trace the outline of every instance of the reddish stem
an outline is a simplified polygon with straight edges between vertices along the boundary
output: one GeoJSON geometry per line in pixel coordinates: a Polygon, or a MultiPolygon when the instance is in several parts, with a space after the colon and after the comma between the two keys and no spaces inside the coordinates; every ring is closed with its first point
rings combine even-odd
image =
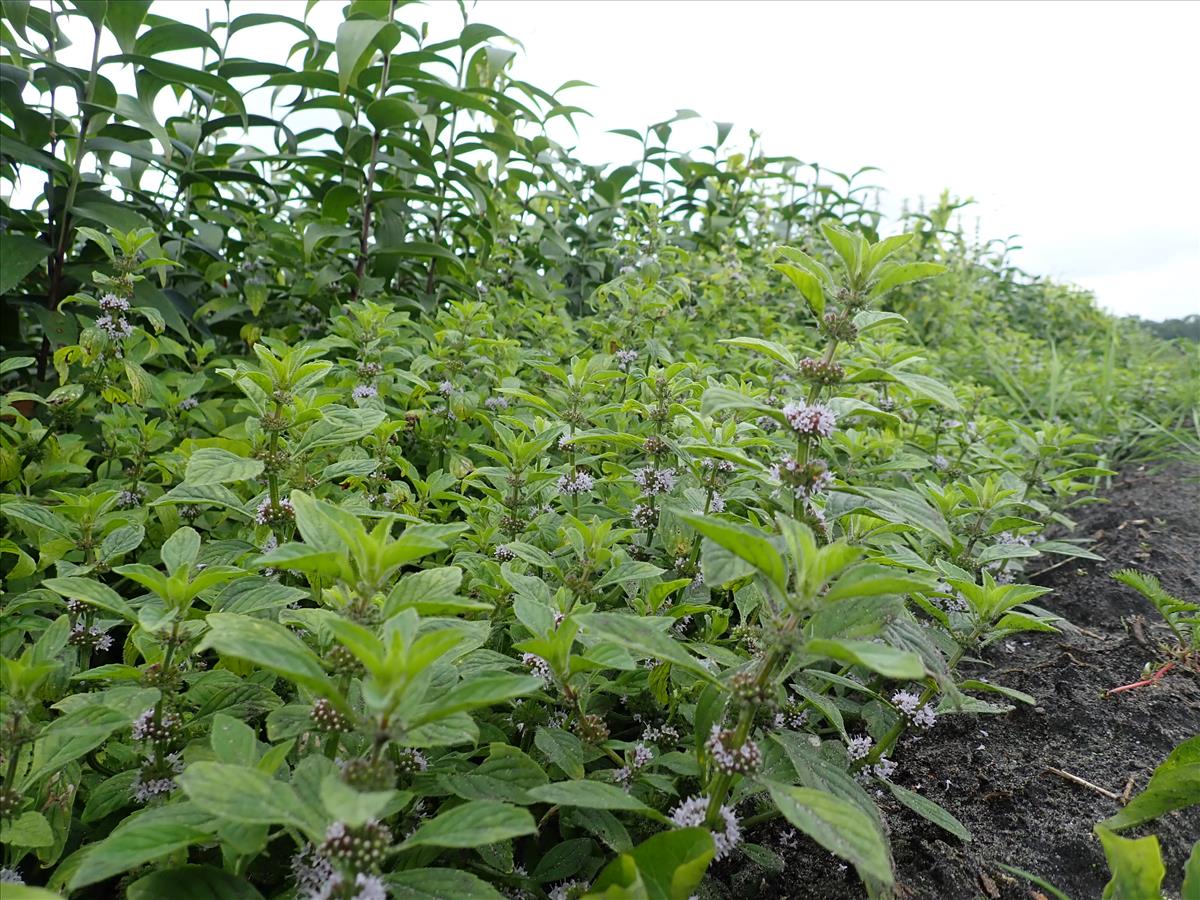
{"type": "Polygon", "coordinates": [[[1133,683],[1123,685],[1109,690],[1105,692],[1105,697],[1118,693],[1127,691],[1157,683],[1175,667],[1176,663],[1173,661],[1165,664],[1147,678],[1133,683]]]}

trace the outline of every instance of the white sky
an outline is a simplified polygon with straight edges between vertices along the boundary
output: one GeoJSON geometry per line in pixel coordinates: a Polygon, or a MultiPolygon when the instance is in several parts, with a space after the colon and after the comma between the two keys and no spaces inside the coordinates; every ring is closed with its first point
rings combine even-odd
{"type": "MultiPolygon", "coordinates": [[[[748,127],[760,132],[766,151],[845,171],[875,164],[870,180],[885,187],[892,208],[904,198],[936,198],[943,188],[979,201],[963,215],[968,229],[981,217],[983,237],[1021,236],[1015,262],[1031,273],[1051,275],[1093,290],[1104,308],[1154,319],[1200,313],[1200,115],[1196,114],[1200,83],[1200,2],[786,2],[647,0],[479,0],[470,19],[499,27],[525,44],[513,74],[546,89],[576,78],[596,84],[566,95],[594,116],[579,120],[578,155],[589,162],[629,161],[638,150],[631,140],[605,133],[611,128],[642,128],[689,107],[706,120],[678,124],[671,145],[684,150],[711,142],[714,121],[735,121],[734,139],[744,145],[748,127]]],[[[300,33],[269,25],[239,33],[230,53],[274,60],[300,33]]],[[[405,22],[430,21],[433,40],[454,35],[458,26],[458,5],[446,0],[402,8],[405,22]]],[[[202,25],[206,8],[215,21],[225,17],[218,0],[159,0],[151,10],[202,25]]],[[[233,15],[267,10],[302,17],[303,0],[233,0],[233,15]]],[[[322,0],[308,18],[323,39],[332,41],[344,2],[322,0]]],[[[554,136],[569,145],[577,140],[567,131],[554,136]]]]}

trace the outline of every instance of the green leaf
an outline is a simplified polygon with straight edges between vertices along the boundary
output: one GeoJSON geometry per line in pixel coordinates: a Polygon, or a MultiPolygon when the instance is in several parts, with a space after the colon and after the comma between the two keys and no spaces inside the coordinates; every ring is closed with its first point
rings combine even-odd
{"type": "Polygon", "coordinates": [[[170,574],[174,575],[179,570],[188,571],[195,562],[200,548],[200,536],[192,527],[184,526],[176,530],[163,544],[160,551],[163,563],[170,574]]]}
{"type": "Polygon", "coordinates": [[[827,850],[853,864],[861,877],[890,885],[894,881],[888,847],[869,816],[856,806],[829,793],[811,788],[793,787],[764,781],[776,806],[788,821],[827,850]]]}
{"type": "Polygon", "coordinates": [[[316,840],[324,833],[324,819],[314,810],[304,805],[292,787],[257,769],[223,763],[202,761],[193,763],[176,779],[196,808],[216,817],[241,823],[267,825],[280,824],[298,827],[316,840]]]}
{"type": "Polygon", "coordinates": [[[339,92],[345,93],[348,87],[366,65],[373,49],[372,44],[387,24],[381,21],[357,19],[344,21],[338,27],[335,43],[335,48],[337,63],[339,92]]]}
{"type": "Polygon", "coordinates": [[[74,890],[105,880],[128,870],[209,839],[216,827],[210,816],[192,804],[184,802],[151,809],[136,813],[123,821],[103,840],[87,847],[69,883],[70,889],[74,890]]]}
{"type": "Polygon", "coordinates": [[[571,778],[577,780],[584,778],[584,752],[582,742],[573,734],[560,728],[539,726],[535,734],[534,744],[555,765],[571,778]]]}
{"type": "Polygon", "coordinates": [[[471,900],[501,900],[505,897],[489,884],[471,873],[457,869],[437,868],[422,868],[386,874],[384,879],[394,900],[471,900]]]}
{"type": "Polygon", "coordinates": [[[420,846],[455,848],[467,848],[536,833],[537,829],[532,815],[527,811],[508,804],[491,801],[470,801],[439,814],[435,818],[424,823],[400,845],[404,849],[420,846]]]}
{"type": "Polygon", "coordinates": [[[677,512],[680,517],[704,536],[752,565],[781,590],[787,586],[787,567],[778,551],[759,530],[691,513],[677,512]]]}
{"type": "Polygon", "coordinates": [[[925,666],[917,653],[899,650],[886,644],[862,640],[813,639],[807,642],[803,647],[806,652],[844,662],[862,666],[890,678],[900,680],[915,680],[925,677],[925,666]]]}
{"type": "Polygon", "coordinates": [[[825,297],[821,282],[818,278],[808,271],[797,266],[786,263],[774,263],[771,268],[785,275],[801,293],[815,316],[820,317],[824,315],[825,305],[825,297]]]}
{"type": "Polygon", "coordinates": [[[31,272],[47,258],[51,250],[49,246],[31,237],[19,234],[7,233],[0,233],[0,294],[8,294],[31,272]]]}
{"type": "Polygon", "coordinates": [[[426,710],[419,715],[414,724],[421,724],[456,713],[488,706],[533,693],[540,689],[541,681],[536,677],[525,675],[499,674],[474,678],[463,681],[441,696],[426,710]]]}
{"type": "Polygon", "coordinates": [[[712,674],[694,657],[686,651],[681,643],[671,638],[659,625],[667,627],[675,623],[673,619],[653,617],[634,617],[626,614],[612,613],[587,613],[575,617],[588,636],[610,641],[640,653],[645,658],[654,658],[680,666],[711,683],[717,683],[712,674]]]}
{"type": "Polygon", "coordinates": [[[925,279],[939,275],[946,271],[946,267],[940,264],[925,262],[915,262],[900,265],[890,268],[869,292],[868,297],[873,298],[878,297],[901,285],[925,279]]]}
{"type": "Polygon", "coordinates": [[[1156,900],[1162,896],[1161,886],[1166,874],[1157,837],[1153,835],[1135,839],[1124,838],[1099,825],[1094,829],[1102,844],[1113,878],[1105,885],[1102,900],[1156,900]]]}
{"type": "Polygon", "coordinates": [[[188,461],[185,473],[185,480],[188,485],[195,487],[215,485],[257,478],[263,471],[264,465],[263,461],[245,458],[220,448],[202,448],[195,451],[188,461]]]}
{"type": "Polygon", "coordinates": [[[785,347],[778,343],[757,338],[749,337],[741,337],[730,339],[721,339],[719,343],[758,351],[793,370],[797,367],[797,361],[795,355],[785,347]]]}
{"type": "Polygon", "coordinates": [[[969,842],[973,839],[970,831],[940,805],[917,793],[888,781],[886,785],[896,799],[919,815],[965,842],[969,842]]]}
{"type": "Polygon", "coordinates": [[[110,3],[106,11],[105,21],[123,53],[130,53],[134,52],[137,33],[151,4],[151,0],[121,0],[121,2],[110,3]]]}
{"type": "Polygon", "coordinates": [[[125,525],[117,528],[107,534],[104,538],[97,552],[99,559],[108,562],[121,555],[137,548],[144,538],[145,530],[141,525],[125,525]]]}
{"type": "Polygon", "coordinates": [[[42,585],[57,593],[70,599],[77,599],[120,616],[131,622],[136,622],[138,618],[136,611],[113,590],[106,585],[92,579],[74,576],[46,579],[42,585]]]}
{"type": "Polygon", "coordinates": [[[640,880],[644,895],[651,900],[686,900],[695,893],[715,852],[714,841],[707,829],[697,827],[668,830],[652,836],[613,862],[602,872],[587,896],[627,896],[621,891],[629,889],[630,884],[640,880]],[[639,878],[631,882],[629,867],[631,861],[639,878]]]}
{"type": "Polygon", "coordinates": [[[257,740],[254,729],[243,722],[224,714],[218,713],[212,719],[210,742],[219,762],[252,767],[258,760],[257,740]]]}
{"type": "Polygon", "coordinates": [[[21,848],[38,848],[52,845],[55,839],[49,823],[42,813],[30,810],[13,819],[6,818],[0,821],[0,843],[21,848]]]}
{"type": "Polygon", "coordinates": [[[649,810],[643,803],[621,788],[615,785],[597,781],[578,780],[574,781],[552,783],[528,790],[529,795],[538,801],[561,806],[572,806],[594,809],[623,810],[643,812],[649,810]]]}
{"type": "Polygon", "coordinates": [[[398,792],[393,790],[361,792],[343,782],[339,774],[331,773],[324,778],[320,787],[321,800],[332,819],[343,822],[350,827],[359,827],[371,819],[379,818],[394,798],[398,796],[398,792]]]}
{"type": "Polygon", "coordinates": [[[262,894],[244,878],[211,866],[197,865],[186,865],[152,872],[130,885],[125,896],[127,900],[161,900],[168,897],[172,900],[262,900],[262,894]]]}
{"type": "Polygon", "coordinates": [[[289,630],[275,623],[232,613],[210,613],[205,620],[210,629],[197,648],[197,652],[213,649],[224,655],[242,659],[291,679],[344,706],[333,684],[327,679],[317,655],[289,630]]]}
{"type": "Polygon", "coordinates": [[[1170,811],[1200,804],[1200,734],[1185,741],[1173,750],[1164,762],[1157,767],[1145,789],[1132,799],[1126,806],[1113,816],[1101,823],[1107,830],[1118,831],[1150,821],[1170,811]]]}

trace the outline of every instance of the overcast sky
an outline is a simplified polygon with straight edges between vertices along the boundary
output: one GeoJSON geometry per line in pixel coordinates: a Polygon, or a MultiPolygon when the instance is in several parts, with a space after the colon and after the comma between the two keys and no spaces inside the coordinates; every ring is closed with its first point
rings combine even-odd
{"type": "MultiPolygon", "coordinates": [[[[712,121],[735,121],[742,142],[749,127],[761,133],[766,150],[845,171],[872,164],[893,208],[904,198],[935,198],[945,188],[978,201],[963,217],[968,229],[980,218],[984,237],[1020,236],[1017,265],[1092,289],[1106,309],[1158,319],[1200,312],[1200,116],[1196,112],[1200,73],[1200,4],[1189,2],[809,2],[590,0],[482,0],[471,8],[471,19],[497,26],[524,43],[514,75],[548,89],[575,78],[595,84],[567,95],[594,115],[579,121],[578,154],[588,162],[626,161],[637,149],[629,139],[606,134],[611,128],[643,128],[684,108],[696,109],[706,121],[678,125],[671,144],[680,150],[712,141],[712,121]]],[[[458,4],[437,0],[403,8],[406,22],[430,21],[433,39],[457,33],[458,4]]],[[[214,0],[160,0],[162,13],[202,24],[206,7],[214,20],[224,18],[224,5],[214,0]]],[[[321,0],[308,17],[322,38],[332,42],[344,2],[321,0]]],[[[269,10],[302,17],[303,0],[233,0],[233,15],[269,10]]],[[[287,46],[297,33],[281,27],[277,42],[267,37],[272,26],[238,34],[259,45],[287,46]]]]}

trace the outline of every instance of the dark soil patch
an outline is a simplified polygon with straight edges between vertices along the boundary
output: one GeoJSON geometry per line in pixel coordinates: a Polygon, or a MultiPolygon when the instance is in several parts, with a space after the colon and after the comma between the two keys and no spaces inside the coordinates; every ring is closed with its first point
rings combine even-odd
{"type": "MultiPolygon", "coordinates": [[[[987,657],[994,668],[975,673],[1037,697],[1037,707],[1020,706],[1007,716],[946,716],[929,737],[899,747],[897,782],[924,794],[945,807],[973,833],[974,841],[963,843],[890,800],[882,801],[897,866],[897,894],[904,898],[1030,900],[1044,896],[1032,885],[1006,874],[995,865],[1002,862],[1036,874],[1074,898],[1099,898],[1109,875],[1103,851],[1091,828],[1121,808],[1119,802],[1045,771],[1050,765],[1120,794],[1132,778],[1134,793],[1144,787],[1154,768],[1182,741],[1200,732],[1200,678],[1178,670],[1158,684],[1103,699],[1103,690],[1137,680],[1165,631],[1150,603],[1110,578],[1110,572],[1129,566],[1158,576],[1167,590],[1188,600],[1200,596],[1200,490],[1196,469],[1177,465],[1156,473],[1143,469],[1123,474],[1103,502],[1078,511],[1079,534],[1091,536],[1103,562],[1071,560],[1036,579],[1055,591],[1037,602],[1079,626],[1060,635],[1031,635],[993,647],[987,657]]],[[[806,840],[786,855],[789,867],[781,876],[743,870],[729,879],[733,894],[739,897],[844,898],[864,895],[853,871],[840,871],[838,861],[806,840]]],[[[1185,859],[1200,834],[1200,807],[1169,814],[1127,836],[1156,833],[1161,843],[1167,870],[1166,896],[1178,898],[1185,859]]],[[[777,847],[777,825],[750,836],[756,842],[777,847]]]]}

